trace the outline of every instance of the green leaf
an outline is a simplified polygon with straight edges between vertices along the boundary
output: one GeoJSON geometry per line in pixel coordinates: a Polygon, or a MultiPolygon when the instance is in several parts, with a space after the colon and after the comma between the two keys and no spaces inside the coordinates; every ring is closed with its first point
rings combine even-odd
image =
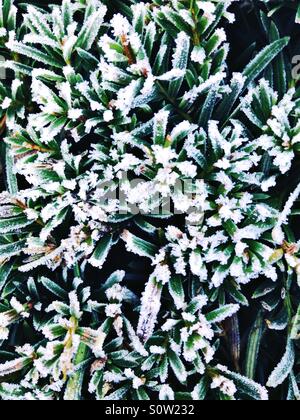
{"type": "Polygon", "coordinates": [[[27,215],[21,214],[20,216],[9,218],[4,219],[0,219],[0,234],[9,234],[19,232],[21,229],[26,227],[32,224],[33,222],[32,220],[28,220],[26,216],[27,215]]]}
{"type": "Polygon", "coordinates": [[[230,317],[234,314],[237,313],[240,308],[241,307],[237,304],[229,304],[221,307],[205,315],[208,322],[213,323],[217,323],[221,322],[230,317]]]}
{"type": "Polygon", "coordinates": [[[169,363],[168,357],[165,355],[162,359],[162,360],[159,367],[159,376],[162,383],[164,383],[167,379],[168,375],[169,363]]]}
{"type": "Polygon", "coordinates": [[[169,291],[174,301],[174,303],[177,309],[179,309],[183,308],[185,301],[184,288],[183,290],[182,280],[181,276],[173,276],[168,283],[169,291]]]}
{"type": "Polygon", "coordinates": [[[11,149],[7,144],[6,146],[6,178],[7,182],[8,190],[12,195],[16,195],[18,192],[18,184],[17,179],[14,168],[14,160],[13,155],[11,149]]]}
{"type": "MultiPolygon", "coordinates": [[[[186,70],[188,61],[190,46],[190,38],[182,31],[177,38],[177,45],[174,53],[173,60],[173,69],[186,70]]],[[[183,76],[177,80],[170,83],[168,93],[171,98],[176,98],[179,91],[182,85],[184,78],[183,76]]]]}
{"type": "Polygon", "coordinates": [[[213,86],[208,93],[204,103],[202,107],[201,112],[199,115],[198,123],[200,127],[202,127],[206,129],[209,121],[211,119],[217,99],[217,95],[219,87],[218,84],[217,86],[213,86]]]}
{"type": "Polygon", "coordinates": [[[300,329],[300,306],[299,304],[297,312],[293,320],[291,330],[290,336],[292,340],[296,340],[299,339],[300,329]]]}
{"type": "Polygon", "coordinates": [[[142,216],[137,216],[134,221],[137,226],[145,232],[150,234],[154,234],[157,230],[157,227],[154,226],[145,220],[144,219],[142,216]]]}
{"type": "Polygon", "coordinates": [[[218,106],[215,117],[218,121],[225,122],[230,115],[231,112],[243,89],[245,84],[245,80],[243,76],[241,75],[240,77],[236,77],[232,79],[231,86],[231,90],[229,93],[225,94],[223,99],[219,106],[218,106]]]}
{"type": "MultiPolygon", "coordinates": [[[[275,90],[279,93],[280,97],[283,97],[287,90],[287,78],[283,53],[281,52],[275,59],[273,64],[274,72],[274,84],[275,90]]],[[[274,22],[271,23],[270,32],[270,39],[271,41],[275,41],[280,39],[280,35],[279,31],[274,23],[274,22]]]]}
{"type": "Polygon", "coordinates": [[[255,291],[252,296],[253,299],[256,299],[267,296],[268,295],[274,291],[277,287],[277,285],[273,282],[269,280],[268,280],[264,282],[255,290],[255,291]]]}
{"type": "Polygon", "coordinates": [[[0,397],[4,400],[24,400],[25,394],[26,393],[24,389],[23,389],[18,385],[13,384],[9,383],[0,383],[0,397]]]}
{"type": "Polygon", "coordinates": [[[258,54],[256,56],[246,67],[243,74],[247,79],[247,86],[262,73],[266,68],[273,60],[288,44],[290,40],[289,36],[281,39],[274,42],[266,47],[258,54]]]}
{"type": "Polygon", "coordinates": [[[300,21],[300,3],[298,6],[296,17],[296,23],[298,23],[299,25],[300,21]]]}
{"type": "Polygon", "coordinates": [[[127,248],[127,250],[136,254],[143,257],[154,258],[157,254],[159,250],[158,247],[149,242],[142,239],[132,234],[128,231],[124,231],[122,237],[122,238],[126,244],[127,248]]]}
{"type": "Polygon", "coordinates": [[[61,61],[57,61],[56,59],[34,47],[32,47],[22,43],[17,43],[15,42],[14,44],[10,46],[11,50],[21,55],[24,55],[32,59],[42,63],[47,64],[56,68],[62,68],[63,66],[63,60],[61,61]]]}
{"type": "Polygon", "coordinates": [[[124,278],[126,273],[122,270],[117,270],[119,271],[115,271],[107,280],[102,287],[102,290],[106,290],[110,288],[114,285],[118,283],[121,283],[124,278]]]}
{"type": "Polygon", "coordinates": [[[124,400],[130,388],[130,386],[129,384],[120,388],[114,392],[105,397],[104,400],[112,400],[110,401],[124,400]]]}
{"type": "Polygon", "coordinates": [[[207,394],[209,390],[209,383],[206,377],[203,377],[200,381],[195,387],[192,393],[193,400],[199,401],[201,400],[205,400],[207,394]]]}
{"type": "Polygon", "coordinates": [[[295,400],[299,401],[300,399],[300,391],[298,386],[297,379],[294,374],[293,371],[290,375],[289,387],[287,399],[288,401],[291,400],[295,400]]]}
{"type": "Polygon", "coordinates": [[[29,290],[30,295],[36,299],[37,302],[38,300],[39,302],[40,298],[36,285],[35,280],[34,281],[33,277],[30,277],[27,282],[28,292],[29,290]]]}
{"type": "Polygon", "coordinates": [[[72,9],[70,0],[63,0],[62,5],[62,14],[64,26],[64,31],[67,31],[68,28],[71,23],[72,23],[73,17],[72,9]]]}
{"type": "MultiPolygon", "coordinates": [[[[289,316],[288,311],[286,306],[283,306],[281,310],[277,313],[276,313],[267,319],[266,320],[267,325],[268,329],[278,331],[282,331],[286,329],[289,323],[289,316]]],[[[262,303],[264,307],[264,302],[262,302],[262,303]]]]}
{"type": "Polygon", "coordinates": [[[245,375],[249,378],[254,380],[255,376],[258,360],[258,357],[261,344],[261,340],[263,332],[263,317],[261,311],[257,317],[256,321],[251,330],[248,339],[248,343],[247,348],[245,368],[245,375]]]}
{"type": "Polygon", "coordinates": [[[104,18],[106,9],[102,4],[97,10],[93,11],[86,21],[82,27],[80,32],[78,36],[77,46],[86,51],[90,50],[98,34],[104,18]]]}
{"type": "Polygon", "coordinates": [[[106,235],[101,239],[96,248],[93,255],[92,256],[89,260],[90,264],[98,268],[102,268],[108,256],[110,250],[113,244],[113,240],[112,235],[106,235]]]}
{"type": "Polygon", "coordinates": [[[150,398],[144,388],[137,388],[139,389],[135,390],[134,394],[135,394],[137,400],[144,401],[150,400],[150,398]]]}
{"type": "Polygon", "coordinates": [[[10,274],[12,270],[12,265],[11,263],[7,263],[0,266],[0,292],[6,283],[7,279],[8,279],[10,274]]]}
{"type": "Polygon", "coordinates": [[[9,361],[3,364],[0,364],[0,377],[4,377],[16,372],[18,372],[22,370],[29,365],[32,364],[33,360],[32,358],[24,357],[9,361]]]}
{"type": "Polygon", "coordinates": [[[46,240],[47,240],[53,230],[62,224],[66,217],[68,213],[69,208],[68,207],[62,210],[49,221],[42,230],[40,234],[40,237],[46,240]]]}
{"type": "Polygon", "coordinates": [[[168,353],[168,357],[170,365],[173,371],[179,382],[184,383],[186,382],[187,378],[187,372],[181,360],[178,355],[174,352],[170,350],[168,353]]]}
{"type": "Polygon", "coordinates": [[[45,277],[41,277],[40,280],[40,281],[46,289],[47,289],[52,293],[63,300],[65,300],[67,297],[67,292],[54,282],[51,280],[45,277]]]}
{"type": "Polygon", "coordinates": [[[277,366],[273,371],[268,380],[267,386],[272,388],[276,388],[284,382],[287,378],[291,372],[294,366],[295,360],[295,352],[294,345],[292,340],[288,340],[285,353],[279,364],[277,366]]]}
{"type": "Polygon", "coordinates": [[[30,22],[31,26],[34,27],[37,32],[46,39],[48,38],[54,40],[55,42],[56,38],[55,35],[51,29],[47,22],[44,18],[43,12],[39,11],[38,8],[31,5],[29,5],[28,8],[28,13],[27,17],[30,22]]]}
{"type": "Polygon", "coordinates": [[[225,376],[234,381],[235,385],[236,385],[239,392],[248,396],[252,399],[257,400],[268,400],[268,393],[265,387],[246,377],[234,372],[232,372],[225,368],[221,370],[221,374],[225,376]]]}
{"type": "Polygon", "coordinates": [[[103,398],[103,370],[99,370],[99,371],[94,372],[90,381],[89,387],[91,392],[96,392],[96,395],[98,400],[102,400],[103,398]]]}
{"type": "Polygon", "coordinates": [[[240,286],[238,285],[233,281],[232,281],[228,283],[226,287],[229,293],[234,300],[239,304],[243,306],[249,306],[249,302],[245,295],[240,291],[240,286]]]}
{"type": "Polygon", "coordinates": [[[80,48],[77,48],[78,56],[79,54],[80,58],[84,59],[89,65],[93,66],[97,66],[99,63],[99,62],[93,55],[86,51],[80,48]]]}
{"type": "MultiPolygon", "coordinates": [[[[78,401],[83,399],[82,390],[83,382],[85,374],[85,369],[81,369],[72,374],[67,383],[65,392],[64,396],[64,400],[69,401],[78,401]]],[[[89,352],[88,348],[85,344],[81,343],[76,354],[74,361],[75,370],[77,365],[81,364],[86,358],[89,352]]]]}
{"type": "Polygon", "coordinates": [[[31,76],[32,74],[33,68],[30,66],[26,65],[22,63],[19,63],[15,61],[11,61],[9,60],[4,63],[5,68],[10,69],[17,73],[26,74],[24,75],[31,76]]]}
{"type": "Polygon", "coordinates": [[[136,353],[134,355],[133,353],[129,354],[128,355],[128,351],[124,350],[121,350],[111,353],[109,357],[113,362],[113,363],[119,367],[128,368],[133,368],[139,366],[140,359],[140,355],[136,353]],[[135,356],[137,355],[138,357],[135,356]]]}
{"type": "Polygon", "coordinates": [[[153,136],[153,140],[154,144],[161,145],[165,145],[167,127],[169,115],[169,111],[161,111],[155,115],[154,121],[153,136]]]}
{"type": "Polygon", "coordinates": [[[146,18],[146,9],[144,8],[137,8],[133,16],[132,25],[135,31],[136,32],[142,34],[144,31],[144,26],[146,18]]]}
{"type": "Polygon", "coordinates": [[[144,39],[144,49],[148,57],[149,56],[150,57],[153,51],[154,43],[155,45],[156,33],[156,27],[153,25],[148,25],[146,31],[144,39]]]}
{"type": "Polygon", "coordinates": [[[25,247],[27,241],[26,240],[22,240],[17,242],[7,244],[5,245],[0,245],[0,259],[4,259],[9,258],[16,255],[20,254],[20,253],[25,247]]]}

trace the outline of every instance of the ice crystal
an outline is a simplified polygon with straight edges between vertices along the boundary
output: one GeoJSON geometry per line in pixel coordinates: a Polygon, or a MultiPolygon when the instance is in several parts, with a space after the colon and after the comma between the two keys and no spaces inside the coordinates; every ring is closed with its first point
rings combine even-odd
{"type": "MultiPolygon", "coordinates": [[[[275,329],[278,343],[285,333],[283,357],[269,378],[268,387],[275,388],[287,381],[288,399],[296,399],[299,395],[297,374],[299,326],[300,243],[293,231],[300,192],[297,168],[300,147],[299,94],[296,81],[292,83],[283,58],[288,40],[277,33],[271,2],[256,2],[263,24],[259,30],[266,30],[270,44],[259,53],[254,42],[237,64],[229,57],[230,23],[235,22],[235,9],[243,10],[244,2],[225,1],[156,1],[152,4],[142,1],[63,0],[56,5],[17,7],[7,0],[0,2],[0,47],[7,60],[3,65],[9,72],[9,78],[0,84],[0,134],[3,138],[3,183],[8,189],[0,195],[0,337],[2,361],[0,365],[0,398],[25,400],[132,399],[268,399],[267,389],[253,380],[266,378],[265,363],[258,371],[257,366],[272,339],[267,331],[275,329]],[[235,71],[250,55],[254,57],[244,70],[235,71]],[[246,321],[247,340],[241,340],[246,321]]],[[[272,364],[276,351],[267,364],[272,364]]]]}

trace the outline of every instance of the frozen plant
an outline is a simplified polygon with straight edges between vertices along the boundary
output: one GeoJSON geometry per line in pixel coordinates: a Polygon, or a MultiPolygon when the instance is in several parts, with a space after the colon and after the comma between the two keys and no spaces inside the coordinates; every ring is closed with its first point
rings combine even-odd
{"type": "Polygon", "coordinates": [[[288,32],[278,10],[286,9],[287,16],[292,16],[291,35],[298,32],[293,5],[258,0],[252,8],[233,0],[174,0],[170,1],[104,0],[61,0],[52,5],[14,5],[12,0],[0,0],[0,47],[8,77],[0,85],[0,123],[2,174],[0,205],[0,400],[149,400],[246,400],[265,400],[280,395],[287,400],[299,400],[300,244],[297,221],[299,213],[300,92],[290,70],[292,42],[281,34],[288,32]],[[248,20],[254,29],[243,42],[244,55],[238,60],[234,58],[236,31],[248,20]],[[262,45],[255,44],[258,30],[262,45]]]}

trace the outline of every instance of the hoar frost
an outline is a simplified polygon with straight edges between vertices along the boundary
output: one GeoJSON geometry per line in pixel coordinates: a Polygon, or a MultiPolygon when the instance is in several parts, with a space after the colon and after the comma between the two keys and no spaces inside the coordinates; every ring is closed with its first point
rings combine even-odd
{"type": "MultiPolygon", "coordinates": [[[[7,191],[0,195],[0,293],[0,342],[9,360],[0,364],[0,398],[28,400],[81,399],[88,394],[97,400],[148,399],[175,400],[179,389],[189,398],[267,399],[266,388],[218,363],[225,345],[233,351],[227,361],[239,371],[239,314],[242,307],[250,304],[244,295],[244,284],[266,281],[267,287],[252,296],[263,299],[261,308],[265,328],[284,330],[290,323],[293,337],[298,337],[297,317],[286,320],[286,309],[293,311],[289,287],[281,284],[281,272],[300,273],[299,243],[289,243],[285,228],[293,214],[300,194],[299,186],[279,204],[275,193],[282,176],[293,170],[299,150],[299,108],[296,89],[292,88],[280,95],[267,79],[252,80],[250,76],[260,67],[255,63],[242,73],[231,73],[228,59],[227,27],[223,18],[232,23],[235,18],[230,9],[232,1],[195,1],[188,8],[184,2],[174,1],[163,4],[124,0],[124,9],[112,2],[66,0],[46,10],[32,6],[19,13],[21,31],[16,26],[16,8],[7,1],[0,1],[0,43],[10,60],[4,64],[15,74],[13,80],[0,86],[0,130],[5,138],[7,191]],[[275,291],[285,306],[279,321],[273,320],[271,292],[275,291]],[[126,272],[119,270],[106,275],[115,265],[122,265],[127,255],[126,272]],[[11,348],[16,336],[20,345],[11,348]],[[29,335],[31,344],[22,341],[29,335]]],[[[281,383],[289,376],[290,393],[298,387],[294,375],[294,344],[289,342],[288,351],[271,377],[271,384],[281,383]]],[[[255,324],[250,335],[256,339],[259,329],[255,324]]],[[[252,370],[252,359],[244,369],[252,370]]]]}

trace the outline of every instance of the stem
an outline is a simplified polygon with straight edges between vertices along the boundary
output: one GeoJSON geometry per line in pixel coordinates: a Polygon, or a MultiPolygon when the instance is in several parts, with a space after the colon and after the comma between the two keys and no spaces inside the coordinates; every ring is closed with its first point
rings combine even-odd
{"type": "Polygon", "coordinates": [[[195,28],[193,28],[193,41],[195,46],[199,46],[201,43],[200,37],[197,30],[197,19],[195,11],[195,0],[191,0],[190,3],[190,12],[192,16],[192,18],[194,22],[195,28]]]}
{"type": "Polygon", "coordinates": [[[27,149],[34,150],[44,153],[52,153],[53,151],[49,149],[45,148],[42,147],[34,144],[26,143],[24,145],[27,149]]]}
{"type": "Polygon", "coordinates": [[[0,123],[0,135],[2,135],[6,128],[6,119],[7,119],[6,115],[4,115],[1,120],[0,123]]]}
{"type": "Polygon", "coordinates": [[[124,53],[128,59],[129,66],[136,63],[136,59],[133,52],[131,47],[129,43],[126,35],[122,35],[121,37],[121,41],[124,53]]]}

